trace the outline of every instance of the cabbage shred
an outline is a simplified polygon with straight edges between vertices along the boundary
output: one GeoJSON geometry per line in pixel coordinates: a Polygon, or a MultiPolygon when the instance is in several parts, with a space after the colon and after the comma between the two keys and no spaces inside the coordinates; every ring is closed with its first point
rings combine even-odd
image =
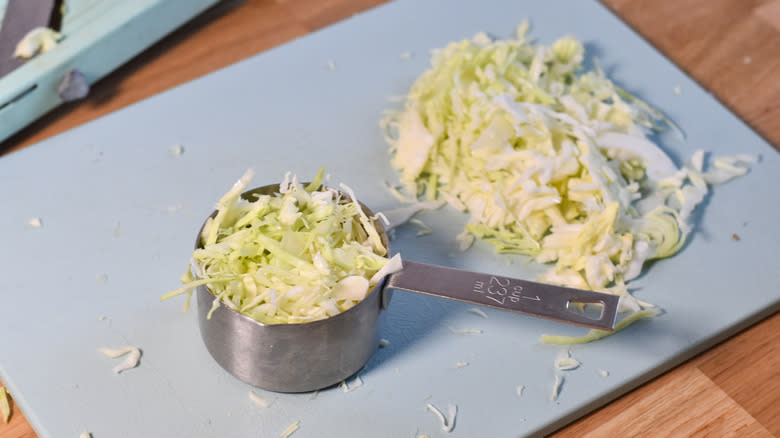
{"type": "Polygon", "coordinates": [[[201,246],[193,252],[191,266],[196,278],[161,298],[166,299],[189,291],[204,283],[215,296],[212,313],[220,303],[265,324],[303,323],[326,318],[347,310],[362,300],[387,272],[375,275],[388,263],[387,250],[376,230],[349,189],[349,197],[339,191],[321,186],[323,169],[314,181],[305,187],[294,177],[285,176],[278,193],[270,195],[255,195],[249,201],[240,197],[252,176],[251,170],[217,203],[217,214],[206,222],[201,235],[201,246]]]}
{"type": "Polygon", "coordinates": [[[686,220],[708,191],[708,184],[719,183],[745,173],[755,157],[741,155],[716,159],[711,172],[703,170],[703,152],[699,151],[681,170],[647,135],[671,125],[661,113],[613,84],[599,68],[585,72],[583,44],[569,35],[547,46],[531,42],[526,35],[528,24],[521,25],[514,39],[494,40],[481,33],[433,52],[431,67],[414,82],[401,111],[390,111],[382,123],[394,154],[392,161],[407,192],[422,199],[444,199],[454,208],[471,214],[465,233],[457,238],[467,248],[475,237],[492,244],[499,253],[530,255],[538,262],[554,264],[541,280],[566,286],[622,295],[621,310],[638,311],[647,304],[632,298],[625,283],[640,275],[644,261],[672,256],[682,247],[690,230],[686,220]]]}
{"type": "Polygon", "coordinates": [[[0,387],[0,417],[2,417],[4,423],[8,423],[11,413],[10,405],[8,399],[8,393],[5,387],[0,387]]]}

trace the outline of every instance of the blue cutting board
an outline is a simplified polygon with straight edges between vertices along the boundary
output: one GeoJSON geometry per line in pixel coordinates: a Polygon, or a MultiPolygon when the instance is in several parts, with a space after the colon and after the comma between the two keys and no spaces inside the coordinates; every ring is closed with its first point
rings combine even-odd
{"type": "MultiPolygon", "coordinates": [[[[96,437],[180,436],[277,437],[292,421],[302,421],[294,437],[413,437],[416,432],[434,437],[511,437],[546,433],[605,403],[780,308],[779,232],[780,155],[715,100],[596,1],[497,1],[486,4],[461,0],[401,0],[362,14],[0,159],[0,263],[3,281],[0,320],[0,375],[41,437],[73,437],[88,429],[96,437]],[[337,388],[321,391],[317,397],[256,392],[274,403],[265,409],[248,400],[249,387],[227,374],[211,359],[200,340],[194,312],[180,314],[183,299],[159,303],[160,295],[179,286],[198,228],[216,200],[250,166],[257,171],[255,186],[279,181],[287,169],[308,177],[324,164],[334,179],[355,188],[360,199],[377,211],[397,206],[382,184],[396,179],[377,123],[383,110],[393,106],[385,97],[403,94],[428,64],[428,50],[482,31],[507,37],[526,16],[533,22],[533,35],[546,44],[564,34],[579,36],[617,82],[665,111],[689,136],[685,143],[668,134],[660,141],[679,163],[700,147],[717,154],[760,153],[764,159],[746,176],[715,189],[695,216],[696,232],[676,257],[654,263],[639,280],[638,297],[662,306],[667,313],[596,343],[571,348],[582,367],[568,373],[558,401],[549,400],[554,378],[553,362],[563,347],[539,344],[543,333],[583,334],[585,329],[487,309],[487,320],[468,311],[471,306],[402,292],[395,293],[381,335],[391,343],[377,352],[360,374],[365,385],[347,394],[337,388]],[[110,370],[116,364],[95,349],[129,345],[143,348],[141,366],[116,376],[110,370]],[[429,402],[444,410],[449,402],[459,406],[455,429],[448,435],[425,407],[429,402]],[[450,329],[481,329],[483,334],[458,335],[450,329]],[[41,217],[41,229],[26,226],[32,217],[41,217]],[[177,143],[185,147],[182,156],[169,154],[177,143]],[[414,53],[409,61],[398,58],[404,52],[414,53]]],[[[413,229],[399,230],[392,247],[409,259],[514,276],[535,277],[542,268],[521,258],[495,255],[484,243],[459,254],[453,240],[467,218],[449,208],[421,215],[435,232],[417,239],[413,229]]]]}

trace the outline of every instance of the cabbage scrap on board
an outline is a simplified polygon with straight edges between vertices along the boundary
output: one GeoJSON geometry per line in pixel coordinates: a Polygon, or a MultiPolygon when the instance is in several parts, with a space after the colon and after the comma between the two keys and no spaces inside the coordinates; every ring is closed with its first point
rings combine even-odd
{"type": "MultiPolygon", "coordinates": [[[[705,172],[704,153],[698,150],[684,167],[678,168],[665,152],[648,138],[648,133],[665,128],[677,129],[665,116],[611,82],[598,67],[587,72],[582,64],[585,56],[583,44],[573,37],[563,37],[549,46],[534,43],[527,37],[528,23],[522,24],[515,39],[494,40],[482,33],[433,52],[430,68],[415,81],[400,111],[390,111],[381,124],[391,145],[392,165],[399,171],[404,190],[420,199],[443,199],[452,207],[471,214],[465,232],[457,237],[465,251],[477,237],[493,245],[498,253],[530,255],[535,261],[553,265],[540,279],[554,284],[621,295],[621,311],[637,312],[654,306],[631,297],[626,283],[640,275],[645,261],[672,256],[681,249],[690,230],[687,220],[708,191],[708,186],[745,174],[758,157],[743,155],[716,158],[705,172]]],[[[588,342],[593,337],[568,340],[588,342]]]]}
{"type": "Polygon", "coordinates": [[[207,220],[200,237],[202,245],[193,252],[191,267],[194,277],[188,271],[183,277],[184,286],[163,296],[163,300],[185,293],[200,285],[207,285],[215,297],[209,317],[220,303],[265,324],[303,323],[323,319],[347,310],[362,300],[384,276],[400,268],[400,255],[387,259],[387,250],[379,234],[349,188],[341,185],[348,196],[337,190],[321,187],[325,169],[321,169],[314,181],[305,187],[288,173],[280,185],[279,192],[271,195],[255,195],[251,201],[241,197],[253,175],[251,169],[218,201],[216,215],[207,220]]]}
{"type": "Polygon", "coordinates": [[[5,387],[0,387],[0,417],[2,417],[4,423],[8,423],[11,413],[10,405],[8,399],[8,393],[5,387]]]}

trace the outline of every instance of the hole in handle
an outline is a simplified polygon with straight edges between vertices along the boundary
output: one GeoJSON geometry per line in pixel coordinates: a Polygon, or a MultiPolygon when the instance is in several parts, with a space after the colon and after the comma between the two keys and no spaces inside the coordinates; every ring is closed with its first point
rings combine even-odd
{"type": "Polygon", "coordinates": [[[602,319],[604,315],[605,305],[604,301],[592,299],[571,299],[567,301],[566,306],[567,310],[590,319],[598,321],[602,319]]]}

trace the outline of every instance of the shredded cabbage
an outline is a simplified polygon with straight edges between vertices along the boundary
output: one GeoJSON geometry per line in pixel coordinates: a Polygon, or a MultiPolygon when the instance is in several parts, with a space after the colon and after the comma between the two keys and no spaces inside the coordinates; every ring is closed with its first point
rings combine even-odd
{"type": "Polygon", "coordinates": [[[477,315],[485,319],[488,319],[488,315],[482,310],[478,308],[470,308],[468,311],[473,314],[477,315]]]}
{"type": "Polygon", "coordinates": [[[360,387],[365,383],[363,381],[358,374],[357,374],[351,384],[347,382],[347,380],[342,381],[339,385],[344,393],[348,393],[353,391],[360,387]]]}
{"type": "Polygon", "coordinates": [[[183,146],[179,144],[170,147],[168,151],[169,155],[172,157],[176,157],[181,156],[184,152],[185,150],[183,146]]]}
{"type": "Polygon", "coordinates": [[[564,357],[562,358],[556,359],[554,364],[557,369],[565,371],[574,370],[580,366],[580,362],[574,358],[568,357],[564,357]]]}
{"type": "Polygon", "coordinates": [[[457,405],[453,404],[448,404],[447,413],[446,417],[441,411],[432,404],[428,403],[426,406],[426,411],[430,411],[438,418],[441,423],[441,427],[442,431],[450,433],[454,429],[457,412],[457,405]]]}
{"type": "Polygon", "coordinates": [[[268,400],[264,398],[261,397],[252,391],[248,391],[248,396],[252,402],[253,402],[257,405],[264,408],[268,408],[273,402],[275,400],[268,400]]]}
{"type": "Polygon", "coordinates": [[[438,209],[444,205],[445,201],[414,202],[414,201],[405,206],[383,212],[382,215],[386,221],[387,230],[391,230],[408,222],[416,221],[416,219],[411,218],[417,213],[424,210],[438,209]]]}
{"type": "Polygon", "coordinates": [[[646,306],[631,296],[626,283],[640,275],[645,261],[673,256],[683,245],[690,228],[686,220],[708,192],[708,187],[746,173],[757,157],[742,155],[714,158],[710,170],[704,171],[704,153],[699,150],[681,170],[647,134],[667,127],[679,131],[667,117],[611,82],[598,67],[587,72],[582,64],[585,54],[583,44],[571,36],[563,37],[549,46],[534,43],[527,38],[528,23],[522,24],[515,39],[494,40],[482,33],[434,51],[430,67],[412,85],[402,110],[391,112],[381,123],[391,144],[392,162],[407,193],[414,199],[441,200],[471,216],[464,232],[456,238],[462,250],[468,249],[476,237],[493,245],[498,253],[529,255],[539,262],[553,265],[540,279],[554,284],[621,295],[621,311],[637,312],[646,306]]]}
{"type": "Polygon", "coordinates": [[[478,329],[460,329],[450,328],[450,331],[455,334],[463,335],[482,334],[484,330],[478,329]]]}
{"type": "Polygon", "coordinates": [[[30,228],[41,228],[42,226],[42,222],[40,218],[38,217],[34,217],[29,220],[28,219],[27,226],[30,228]]]}
{"type": "Polygon", "coordinates": [[[305,187],[294,176],[286,175],[277,194],[258,195],[249,201],[241,198],[253,174],[250,170],[218,201],[216,214],[206,222],[201,235],[202,246],[193,252],[191,267],[197,279],[183,275],[184,286],[165,295],[162,300],[187,292],[200,285],[207,285],[215,297],[210,314],[221,303],[264,324],[284,324],[308,322],[326,318],[347,310],[362,300],[383,277],[401,269],[402,263],[398,253],[391,260],[385,257],[387,250],[371,220],[363,211],[351,188],[341,185],[348,197],[336,190],[321,187],[324,173],[322,168],[314,181],[305,187]]]}
{"type": "MultiPolygon", "coordinates": [[[[612,332],[596,329],[591,329],[587,334],[579,337],[562,336],[554,335],[542,335],[541,341],[545,343],[569,345],[576,344],[582,344],[598,340],[604,337],[609,336],[612,332]]],[[[619,331],[639,320],[651,318],[662,312],[656,308],[646,309],[632,313],[621,320],[614,327],[615,332],[619,331]]]]}
{"type": "Polygon", "coordinates": [[[62,38],[61,34],[51,29],[43,27],[36,27],[28,32],[17,44],[15,48],[14,55],[15,58],[29,59],[40,53],[45,53],[56,47],[58,43],[62,38]]]}
{"type": "Polygon", "coordinates": [[[561,391],[563,384],[565,380],[565,376],[556,374],[555,379],[551,393],[550,397],[551,401],[556,401],[561,391]]]}
{"type": "Polygon", "coordinates": [[[280,438],[287,438],[289,437],[295,432],[299,429],[300,420],[297,420],[289,425],[280,435],[280,438]]]}
{"type": "Polygon", "coordinates": [[[422,221],[418,219],[414,218],[413,218],[409,220],[409,223],[412,224],[416,225],[421,230],[416,233],[416,237],[421,237],[432,233],[434,231],[429,227],[422,221]]]}
{"type": "Polygon", "coordinates": [[[114,367],[112,371],[116,374],[119,374],[124,371],[134,368],[139,364],[141,353],[140,348],[129,346],[120,349],[100,348],[97,350],[107,357],[112,358],[116,358],[127,355],[124,361],[114,367]]]}
{"type": "Polygon", "coordinates": [[[10,405],[8,399],[8,395],[7,391],[4,387],[0,387],[0,416],[2,416],[4,423],[8,423],[11,414],[10,405]]]}

